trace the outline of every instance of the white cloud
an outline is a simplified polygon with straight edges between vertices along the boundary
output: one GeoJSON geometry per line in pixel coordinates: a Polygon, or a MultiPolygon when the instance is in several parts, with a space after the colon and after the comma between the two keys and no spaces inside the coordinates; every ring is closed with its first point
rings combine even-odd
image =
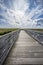
{"type": "MultiPolygon", "coordinates": [[[[13,2],[14,8],[12,9],[8,9],[5,5],[4,7],[1,3],[0,5],[1,7],[4,11],[6,10],[7,11],[3,13],[0,15],[3,15],[9,24],[14,25],[12,26],[16,25],[20,27],[31,27],[37,23],[36,21],[38,20],[37,17],[38,17],[42,14],[43,10],[43,9],[40,9],[40,5],[38,6],[34,9],[32,9],[29,13],[28,11],[28,15],[26,15],[26,11],[27,9],[30,10],[29,8],[29,4],[31,3],[28,3],[24,0],[15,0],[15,2],[13,2]],[[34,17],[33,19],[31,18],[34,17]]],[[[34,4],[36,5],[35,1],[34,4]]]]}

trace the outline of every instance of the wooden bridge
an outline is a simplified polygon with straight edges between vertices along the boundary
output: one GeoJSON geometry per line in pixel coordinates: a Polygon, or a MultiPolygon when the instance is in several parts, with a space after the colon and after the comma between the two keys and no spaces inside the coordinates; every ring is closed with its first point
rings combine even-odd
{"type": "Polygon", "coordinates": [[[31,37],[24,31],[21,31],[19,35],[19,37],[15,44],[13,46],[10,52],[5,61],[3,65],[20,65],[25,64],[23,65],[28,64],[43,64],[43,46],[41,45],[31,37]]]}

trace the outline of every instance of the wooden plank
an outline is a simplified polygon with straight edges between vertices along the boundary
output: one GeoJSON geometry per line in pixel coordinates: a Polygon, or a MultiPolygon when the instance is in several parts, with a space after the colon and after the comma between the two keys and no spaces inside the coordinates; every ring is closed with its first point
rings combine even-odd
{"type": "Polygon", "coordinates": [[[15,65],[28,64],[40,64],[38,65],[43,64],[43,46],[41,45],[27,34],[25,33],[27,32],[21,31],[18,39],[15,44],[14,46],[13,44],[13,47],[6,60],[3,65],[15,65]]]}

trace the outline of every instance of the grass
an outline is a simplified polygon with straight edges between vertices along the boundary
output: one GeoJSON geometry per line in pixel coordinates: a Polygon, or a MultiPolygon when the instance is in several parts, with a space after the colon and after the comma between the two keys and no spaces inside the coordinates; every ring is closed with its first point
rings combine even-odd
{"type": "MultiPolygon", "coordinates": [[[[19,29],[17,28],[0,28],[0,36],[8,33],[14,31],[19,29]]],[[[31,29],[25,28],[21,30],[26,30],[24,29],[29,30],[33,30],[43,32],[43,29],[31,29]]]]}
{"type": "Polygon", "coordinates": [[[43,32],[43,29],[31,29],[33,30],[41,32],[43,32]]]}
{"type": "Polygon", "coordinates": [[[3,35],[13,31],[18,30],[17,28],[0,28],[0,35],[3,35]]]}
{"type": "Polygon", "coordinates": [[[43,32],[43,29],[39,29],[31,28],[22,28],[22,30],[32,30],[36,31],[43,32]]]}

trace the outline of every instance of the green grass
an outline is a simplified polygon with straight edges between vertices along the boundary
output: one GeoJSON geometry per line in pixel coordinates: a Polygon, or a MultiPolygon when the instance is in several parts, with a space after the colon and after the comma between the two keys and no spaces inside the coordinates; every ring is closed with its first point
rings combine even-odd
{"type": "Polygon", "coordinates": [[[41,32],[43,32],[43,29],[31,29],[33,30],[41,32]]]}
{"type": "Polygon", "coordinates": [[[0,35],[3,35],[13,31],[18,30],[17,28],[0,28],[0,35]]]}
{"type": "MultiPolygon", "coordinates": [[[[0,36],[8,33],[14,31],[19,29],[17,28],[0,28],[0,36]]],[[[25,30],[33,30],[43,32],[43,29],[31,29],[25,28],[21,30],[27,29],[25,30]]]]}
{"type": "Polygon", "coordinates": [[[33,28],[35,29],[31,28],[22,28],[22,30],[32,30],[36,31],[43,32],[43,29],[37,29],[33,28]]]}

